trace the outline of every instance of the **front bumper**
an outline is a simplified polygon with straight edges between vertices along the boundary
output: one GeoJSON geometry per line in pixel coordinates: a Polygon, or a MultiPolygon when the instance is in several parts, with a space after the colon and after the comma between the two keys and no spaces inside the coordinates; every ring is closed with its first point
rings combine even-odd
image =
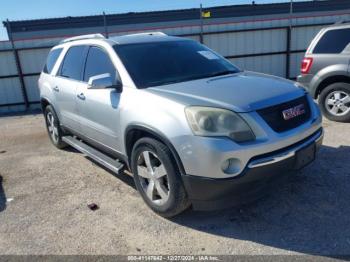
{"type": "Polygon", "coordinates": [[[287,148],[254,158],[249,163],[242,173],[238,176],[232,178],[222,179],[215,179],[211,178],[187,175],[183,175],[183,179],[184,185],[194,209],[199,210],[210,210],[226,208],[251,202],[259,198],[269,191],[269,187],[296,171],[296,161],[300,161],[297,157],[297,152],[315,143],[316,152],[322,144],[323,136],[323,130],[321,129],[309,137],[287,148]]]}
{"type": "Polygon", "coordinates": [[[299,126],[290,130],[278,133],[273,130],[261,116],[258,112],[241,113],[240,114],[255,132],[256,137],[255,141],[240,144],[235,142],[228,138],[223,137],[205,137],[190,135],[174,137],[171,141],[175,148],[180,158],[184,168],[184,173],[194,176],[223,179],[236,177],[244,171],[253,158],[291,146],[309,137],[319,130],[322,126],[322,118],[317,105],[313,102],[312,98],[308,96],[312,110],[312,114],[310,120],[299,126]],[[227,170],[227,161],[230,161],[230,165],[227,170]]]}

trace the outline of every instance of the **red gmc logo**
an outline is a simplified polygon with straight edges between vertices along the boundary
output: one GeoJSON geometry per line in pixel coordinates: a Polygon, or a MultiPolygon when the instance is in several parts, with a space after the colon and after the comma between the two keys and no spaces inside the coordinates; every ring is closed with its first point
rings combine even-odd
{"type": "Polygon", "coordinates": [[[282,110],[283,117],[285,120],[289,120],[296,117],[301,115],[305,113],[305,111],[304,104],[301,104],[294,107],[287,109],[283,111],[282,110]]]}

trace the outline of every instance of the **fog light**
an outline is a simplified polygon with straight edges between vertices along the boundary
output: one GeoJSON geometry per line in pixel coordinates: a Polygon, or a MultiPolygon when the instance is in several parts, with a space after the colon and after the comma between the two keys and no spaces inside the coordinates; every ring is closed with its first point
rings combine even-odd
{"type": "Polygon", "coordinates": [[[239,159],[232,158],[224,161],[221,166],[222,170],[225,174],[234,174],[240,171],[240,165],[241,163],[239,159]]]}

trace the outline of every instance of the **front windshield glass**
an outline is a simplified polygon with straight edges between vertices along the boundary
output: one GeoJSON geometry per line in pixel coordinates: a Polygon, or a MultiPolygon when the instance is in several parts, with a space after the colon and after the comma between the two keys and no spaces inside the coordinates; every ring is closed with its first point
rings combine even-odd
{"type": "Polygon", "coordinates": [[[194,41],[179,41],[172,41],[144,43],[115,45],[114,48],[128,71],[133,80],[138,88],[144,88],[204,78],[234,73],[240,70],[225,59],[204,46],[194,41]]]}

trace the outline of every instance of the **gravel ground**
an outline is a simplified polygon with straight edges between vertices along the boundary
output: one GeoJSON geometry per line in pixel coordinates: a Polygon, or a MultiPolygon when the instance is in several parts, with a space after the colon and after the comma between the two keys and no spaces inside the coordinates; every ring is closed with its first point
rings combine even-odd
{"type": "Polygon", "coordinates": [[[350,254],[350,125],[324,121],[325,135],[324,144],[315,162],[294,176],[285,184],[260,201],[244,207],[217,212],[200,212],[188,211],[174,219],[168,220],[157,216],[148,209],[135,189],[132,178],[127,175],[118,177],[98,166],[73,149],[59,150],[52,146],[46,133],[42,115],[0,117],[0,183],[0,236],[0,254],[210,254],[310,254],[327,256],[350,254]],[[101,209],[92,212],[86,205],[90,203],[97,203],[101,209]]]}

